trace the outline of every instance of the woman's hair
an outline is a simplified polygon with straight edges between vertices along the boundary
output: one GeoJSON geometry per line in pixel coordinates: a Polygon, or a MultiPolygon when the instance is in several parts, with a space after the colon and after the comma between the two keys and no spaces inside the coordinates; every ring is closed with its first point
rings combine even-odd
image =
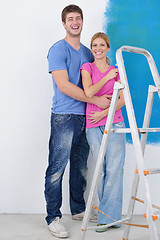
{"type": "Polygon", "coordinates": [[[62,10],[61,16],[62,22],[66,23],[64,22],[66,22],[66,17],[68,13],[70,13],[75,12],[80,14],[83,21],[83,13],[80,7],[76,5],[72,4],[67,6],[62,10]]]}
{"type": "MultiPolygon", "coordinates": [[[[92,50],[92,45],[94,40],[98,38],[102,38],[106,43],[108,48],[110,48],[110,43],[109,38],[106,34],[102,32],[97,32],[99,33],[94,34],[91,40],[91,42],[90,46],[92,50]]],[[[110,64],[110,62],[109,57],[108,59],[106,55],[106,60],[107,64],[111,65],[110,64]]]]}

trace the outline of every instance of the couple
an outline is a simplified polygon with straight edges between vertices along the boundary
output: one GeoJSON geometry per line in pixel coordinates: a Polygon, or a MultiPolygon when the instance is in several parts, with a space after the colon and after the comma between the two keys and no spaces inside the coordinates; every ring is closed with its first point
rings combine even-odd
{"type": "MultiPolygon", "coordinates": [[[[110,48],[110,44],[107,35],[103,33],[98,33],[93,36],[91,42],[91,51],[79,42],[83,24],[83,12],[77,5],[69,5],[62,10],[62,23],[66,31],[66,35],[64,39],[57,42],[50,49],[48,55],[49,71],[52,75],[54,92],[51,119],[51,131],[49,145],[49,164],[46,171],[45,184],[45,196],[47,208],[47,215],[46,219],[49,229],[54,236],[61,238],[65,238],[69,237],[69,233],[61,222],[62,214],[60,210],[62,202],[62,180],[66,165],[70,161],[69,185],[70,189],[70,208],[73,220],[79,220],[83,218],[85,209],[84,192],[86,188],[87,162],[90,147],[93,157],[96,162],[103,134],[109,108],[110,104],[110,97],[113,93],[113,88],[115,81],[120,81],[118,70],[114,67],[110,65],[110,62],[106,55],[110,48]],[[85,104],[87,102],[87,109],[85,104]]],[[[117,220],[121,220],[122,203],[123,171],[123,167],[125,155],[125,134],[118,134],[112,133],[110,136],[98,188],[100,204],[99,208],[111,217],[117,220]]],[[[124,127],[123,117],[120,109],[124,104],[123,94],[121,91],[120,94],[112,127],[124,127]]],[[[111,220],[99,212],[98,216],[97,225],[110,224],[111,220]]],[[[95,216],[91,216],[91,221],[95,221],[95,216]]],[[[97,230],[106,232],[106,228],[97,230]]]]}

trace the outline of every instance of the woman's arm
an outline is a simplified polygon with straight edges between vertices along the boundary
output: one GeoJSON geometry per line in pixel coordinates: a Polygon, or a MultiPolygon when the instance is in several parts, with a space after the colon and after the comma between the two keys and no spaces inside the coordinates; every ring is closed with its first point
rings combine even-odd
{"type": "Polygon", "coordinates": [[[81,71],[83,87],[86,95],[87,97],[91,97],[95,95],[109,80],[115,78],[117,75],[118,69],[112,69],[108,74],[95,84],[93,86],[92,81],[92,80],[90,75],[88,71],[83,69],[81,71]]]}
{"type": "Polygon", "coordinates": [[[70,82],[69,81],[68,76],[68,72],[65,70],[55,70],[57,71],[52,71],[52,75],[54,79],[57,86],[61,92],[77,100],[94,104],[98,106],[99,108],[104,109],[108,108],[108,107],[110,104],[110,100],[109,100],[107,95],[99,96],[88,97],[83,90],[74,84],[70,82]]]}
{"type": "MultiPolygon", "coordinates": [[[[96,111],[93,111],[92,114],[88,114],[87,116],[90,116],[86,118],[89,119],[90,119],[90,123],[94,124],[101,120],[103,117],[107,116],[109,112],[109,108],[106,109],[100,112],[96,111]]],[[[116,111],[123,107],[125,104],[123,93],[123,92],[124,91],[120,90],[119,98],[117,102],[116,111]]],[[[117,81],[120,82],[120,81],[121,80],[117,81]]]]}

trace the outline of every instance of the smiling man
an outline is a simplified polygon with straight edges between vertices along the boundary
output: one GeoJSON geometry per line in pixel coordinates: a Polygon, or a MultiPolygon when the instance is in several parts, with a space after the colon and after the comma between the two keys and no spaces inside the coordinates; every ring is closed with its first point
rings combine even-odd
{"type": "MultiPolygon", "coordinates": [[[[80,68],[83,63],[94,61],[91,51],[80,42],[80,37],[83,25],[83,14],[81,9],[75,5],[69,5],[62,10],[62,23],[66,31],[66,35],[65,38],[55,43],[49,50],[48,56],[49,72],[52,76],[54,92],[51,116],[51,131],[49,145],[49,164],[46,171],[45,184],[45,194],[47,210],[47,215],[46,219],[49,229],[54,236],[61,238],[65,238],[69,236],[68,232],[61,222],[62,214],[60,210],[62,203],[62,179],[68,161],[70,161],[70,174],[69,178],[70,196],[70,208],[73,220],[78,220],[82,219],[85,211],[85,203],[83,195],[86,187],[87,161],[89,150],[85,132],[85,115],[86,107],[85,102],[89,102],[95,104],[101,108],[107,108],[109,105],[109,101],[105,95],[101,97],[94,96],[92,97],[87,97],[84,92],[82,86],[82,81],[80,73],[80,68]]],[[[90,220],[95,220],[93,215],[90,220]]]]}

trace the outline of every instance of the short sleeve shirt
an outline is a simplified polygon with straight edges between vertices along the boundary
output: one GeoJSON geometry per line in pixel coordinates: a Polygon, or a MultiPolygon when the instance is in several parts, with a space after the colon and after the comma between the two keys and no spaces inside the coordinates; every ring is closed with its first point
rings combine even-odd
{"type": "MultiPolygon", "coordinates": [[[[80,72],[80,68],[82,64],[93,61],[93,56],[90,50],[82,44],[79,50],[74,49],[68,42],[63,39],[53,45],[49,50],[47,58],[48,58],[49,72],[50,74],[52,71],[61,70],[67,70],[69,79],[70,82],[83,89],[82,85],[82,81],[80,72]]],[[[86,110],[86,105],[85,103],[72,98],[68,96],[61,92],[60,91],[55,82],[53,77],[52,75],[54,94],[52,104],[52,112],[59,114],[75,114],[84,115],[86,110]]]]}
{"type": "MultiPolygon", "coordinates": [[[[91,63],[86,63],[82,65],[81,69],[87,70],[90,75],[92,80],[92,84],[94,84],[101,80],[105,75],[114,68],[116,67],[110,65],[107,71],[103,73],[98,69],[94,62],[91,63]]],[[[114,78],[108,81],[95,95],[97,96],[101,96],[105,94],[110,95],[114,94],[113,93],[114,83],[120,79],[119,74],[114,78]]],[[[102,126],[106,124],[107,116],[105,117],[95,124],[93,125],[88,118],[87,120],[86,118],[86,128],[90,128],[95,127],[102,126]]],[[[104,111],[95,105],[90,103],[87,103],[86,116],[87,119],[87,114],[91,114],[92,111],[104,111]]],[[[122,114],[121,109],[120,109],[116,111],[114,116],[113,123],[124,121],[122,114]]]]}

